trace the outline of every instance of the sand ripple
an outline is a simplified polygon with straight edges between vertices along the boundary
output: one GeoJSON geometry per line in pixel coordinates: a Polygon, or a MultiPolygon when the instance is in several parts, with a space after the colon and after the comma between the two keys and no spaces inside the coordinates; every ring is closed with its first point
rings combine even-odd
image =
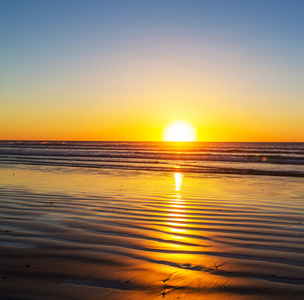
{"type": "Polygon", "coordinates": [[[295,299],[301,299],[304,295],[304,220],[303,207],[298,203],[281,206],[270,199],[271,202],[246,204],[203,196],[179,197],[175,195],[153,196],[133,192],[133,198],[129,193],[103,196],[95,194],[40,193],[17,187],[13,189],[0,188],[1,239],[0,243],[1,265],[1,289],[4,296],[11,299],[18,299],[22,294],[27,299],[142,299],[164,298],[169,299],[207,299],[215,294],[221,299],[233,299],[244,296],[248,299],[269,299],[270,295],[277,299],[291,296],[295,299]]]}

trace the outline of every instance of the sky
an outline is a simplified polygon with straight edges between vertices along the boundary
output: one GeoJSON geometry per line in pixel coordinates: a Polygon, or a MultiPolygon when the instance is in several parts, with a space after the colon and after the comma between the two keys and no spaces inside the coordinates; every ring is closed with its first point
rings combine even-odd
{"type": "Polygon", "coordinates": [[[261,0],[247,1],[240,0],[184,1],[177,0],[105,1],[66,1],[0,0],[0,139],[41,140],[93,140],[154,141],[161,140],[163,129],[170,123],[177,120],[187,121],[197,127],[198,141],[304,142],[304,1],[261,0]]]}

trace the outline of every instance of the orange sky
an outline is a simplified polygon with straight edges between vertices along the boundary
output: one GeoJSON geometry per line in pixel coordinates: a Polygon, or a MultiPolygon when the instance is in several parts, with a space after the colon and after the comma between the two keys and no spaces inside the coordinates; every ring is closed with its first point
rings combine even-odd
{"type": "Polygon", "coordinates": [[[303,20],[298,13],[301,9],[294,4],[288,7],[288,14],[284,3],[270,2],[262,7],[240,1],[232,8],[224,1],[222,5],[194,2],[175,3],[173,11],[169,1],[165,3],[152,2],[148,5],[138,1],[132,1],[127,5],[122,1],[119,6],[104,2],[80,2],[71,7],[64,0],[53,7],[38,1],[26,5],[6,3],[2,10],[2,58],[0,100],[0,139],[57,140],[133,140],[141,141],[161,140],[164,127],[175,120],[183,120],[191,123],[198,129],[198,141],[304,141],[304,91],[303,87],[304,69],[303,50],[304,32],[303,20]],[[284,25],[280,24],[282,16],[286,17],[284,25]]]}

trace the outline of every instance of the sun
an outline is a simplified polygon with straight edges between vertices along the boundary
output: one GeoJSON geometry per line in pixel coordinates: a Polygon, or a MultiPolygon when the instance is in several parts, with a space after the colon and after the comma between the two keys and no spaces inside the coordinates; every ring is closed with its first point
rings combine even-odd
{"type": "Polygon", "coordinates": [[[166,141],[187,142],[192,141],[196,141],[197,139],[197,134],[196,129],[194,126],[187,122],[183,121],[176,121],[166,126],[163,132],[163,140],[166,141]]]}

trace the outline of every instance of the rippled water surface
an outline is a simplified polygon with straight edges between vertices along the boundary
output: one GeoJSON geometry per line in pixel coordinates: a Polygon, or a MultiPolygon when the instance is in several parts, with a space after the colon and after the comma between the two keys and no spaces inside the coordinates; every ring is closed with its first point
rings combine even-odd
{"type": "Polygon", "coordinates": [[[1,216],[0,263],[0,295],[6,299],[94,299],[283,299],[304,299],[304,201],[303,178],[241,175],[201,174],[121,170],[97,170],[78,168],[39,166],[3,165],[0,169],[0,212],[1,216]]]}

